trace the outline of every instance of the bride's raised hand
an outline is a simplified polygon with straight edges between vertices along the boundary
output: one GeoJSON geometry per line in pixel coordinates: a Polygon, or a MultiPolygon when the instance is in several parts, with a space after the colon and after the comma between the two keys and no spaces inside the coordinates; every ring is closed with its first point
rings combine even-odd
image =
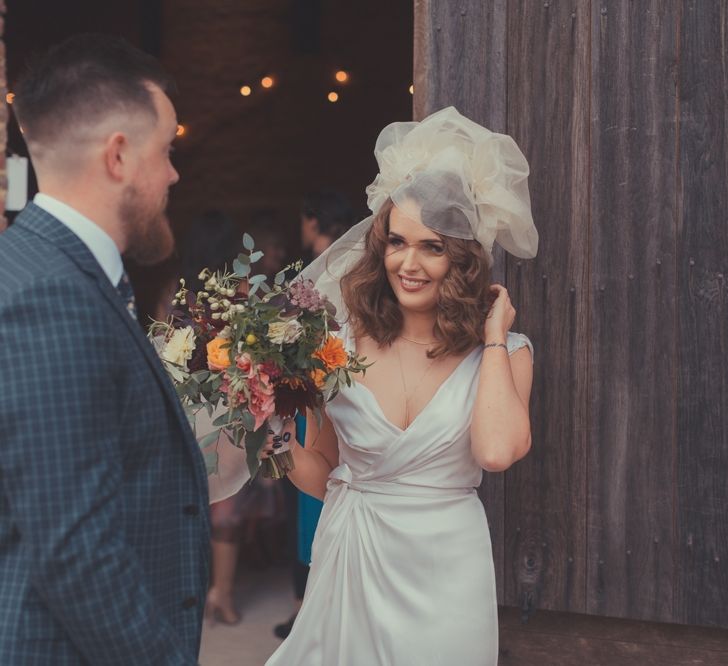
{"type": "Polygon", "coordinates": [[[491,304],[485,322],[485,342],[505,342],[508,333],[515,319],[516,311],[512,304],[507,289],[502,285],[493,283],[490,287],[491,304]]]}

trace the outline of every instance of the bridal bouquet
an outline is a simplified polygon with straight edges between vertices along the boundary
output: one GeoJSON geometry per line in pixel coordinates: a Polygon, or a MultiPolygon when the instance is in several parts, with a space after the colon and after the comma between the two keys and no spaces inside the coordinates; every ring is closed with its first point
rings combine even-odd
{"type": "MultiPolygon", "coordinates": [[[[203,451],[224,436],[237,447],[244,448],[251,477],[260,469],[264,475],[279,479],[294,467],[287,442],[281,442],[276,454],[261,461],[258,455],[269,431],[281,426],[281,419],[293,417],[297,411],[320,408],[325,401],[333,398],[343,384],[351,385],[351,374],[366,371],[365,359],[345,351],[342,341],[331,333],[338,330],[334,306],[314,288],[313,283],[300,277],[301,262],[285,268],[269,283],[265,275],[253,274],[253,266],[264,254],[255,250],[253,239],[246,233],[243,239],[244,250],[233,263],[233,272],[203,270],[198,277],[205,286],[195,294],[187,289],[183,279],[172,303],[173,311],[168,321],[152,323],[148,334],[173,382],[191,423],[201,408],[217,415],[212,422],[213,429],[198,441],[203,451]],[[288,270],[295,270],[296,278],[285,279],[288,270]]],[[[215,449],[204,453],[209,475],[217,472],[217,453],[215,449]]]]}

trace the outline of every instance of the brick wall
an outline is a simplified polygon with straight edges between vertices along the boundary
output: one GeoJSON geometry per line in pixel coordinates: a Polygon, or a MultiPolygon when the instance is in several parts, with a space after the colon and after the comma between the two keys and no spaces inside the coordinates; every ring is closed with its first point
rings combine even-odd
{"type": "Polygon", "coordinates": [[[297,253],[299,200],[307,191],[327,185],[345,192],[360,209],[365,209],[364,189],[377,172],[372,150],[379,130],[391,121],[412,119],[412,98],[408,91],[412,74],[412,6],[410,1],[372,0],[360,3],[320,0],[319,53],[305,54],[297,46],[296,24],[291,0],[218,0],[201,4],[198,0],[164,0],[162,60],[178,82],[178,118],[189,130],[179,142],[174,160],[182,176],[172,195],[171,212],[174,223],[183,229],[196,216],[209,207],[223,208],[244,227],[256,208],[275,208],[291,251],[297,253]],[[338,67],[351,71],[351,83],[335,88],[333,75],[338,67]],[[268,73],[276,78],[277,84],[268,91],[260,89],[259,79],[268,73]],[[249,98],[240,96],[239,87],[248,82],[255,90],[249,98]],[[327,93],[337,88],[341,100],[333,105],[327,99],[327,93]]]}

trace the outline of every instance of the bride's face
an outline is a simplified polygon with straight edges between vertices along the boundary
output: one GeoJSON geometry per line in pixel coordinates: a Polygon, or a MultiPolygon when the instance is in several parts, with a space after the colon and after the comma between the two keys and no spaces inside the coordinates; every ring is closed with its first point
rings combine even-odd
{"type": "Polygon", "coordinates": [[[404,309],[416,312],[429,312],[435,310],[437,306],[441,284],[449,269],[450,263],[442,237],[428,228],[419,221],[406,216],[395,205],[391,211],[389,221],[389,231],[384,260],[385,268],[390,285],[400,305],[404,309]]]}

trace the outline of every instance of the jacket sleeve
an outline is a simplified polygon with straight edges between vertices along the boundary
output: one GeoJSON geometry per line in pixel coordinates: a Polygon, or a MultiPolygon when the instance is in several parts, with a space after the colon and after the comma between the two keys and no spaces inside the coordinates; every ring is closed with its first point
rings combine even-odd
{"type": "Polygon", "coordinates": [[[196,655],[183,653],[174,630],[145,586],[145,574],[135,553],[124,539],[120,490],[123,479],[119,432],[119,397],[114,368],[116,352],[109,348],[108,318],[99,312],[104,306],[95,294],[93,285],[39,279],[29,289],[0,306],[0,366],[3,378],[0,393],[0,431],[3,442],[0,458],[0,475],[28,561],[31,586],[89,663],[113,665],[196,665],[196,655]]]}

